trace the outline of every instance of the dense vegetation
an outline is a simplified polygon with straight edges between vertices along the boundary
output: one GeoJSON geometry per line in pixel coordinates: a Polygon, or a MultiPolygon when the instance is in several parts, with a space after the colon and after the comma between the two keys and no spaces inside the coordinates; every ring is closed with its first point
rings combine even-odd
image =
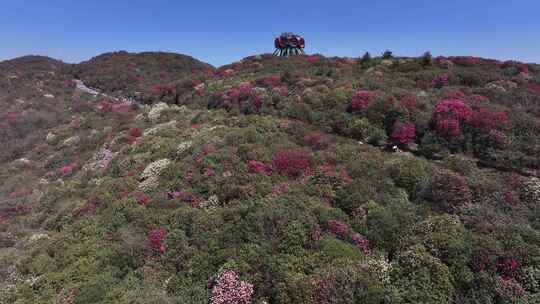
{"type": "Polygon", "coordinates": [[[390,51],[380,58],[326,58],[318,55],[283,58],[259,55],[216,69],[183,56],[119,53],[99,57],[80,65],[68,65],[45,58],[26,58],[0,63],[0,131],[2,148],[0,165],[0,302],[10,303],[378,303],[540,303],[540,65],[468,57],[433,58],[427,53],[419,58],[393,58],[390,51]],[[73,84],[73,77],[116,96],[139,96],[140,104],[106,100],[81,93],[73,84]],[[148,82],[135,84],[129,71],[144,71],[148,82]]]}

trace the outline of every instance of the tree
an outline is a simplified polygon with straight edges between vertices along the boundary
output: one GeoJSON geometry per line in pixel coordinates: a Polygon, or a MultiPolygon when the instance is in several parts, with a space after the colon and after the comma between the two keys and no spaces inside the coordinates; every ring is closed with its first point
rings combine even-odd
{"type": "Polygon", "coordinates": [[[433,62],[433,58],[431,53],[428,51],[421,56],[421,62],[422,66],[426,67],[427,66],[431,66],[433,62]]]}
{"type": "Polygon", "coordinates": [[[362,57],[360,60],[360,65],[361,63],[362,68],[366,68],[370,67],[372,62],[372,58],[369,52],[366,52],[362,57]]]}
{"type": "Polygon", "coordinates": [[[454,291],[451,281],[451,275],[447,266],[442,263],[439,259],[430,255],[423,245],[419,244],[409,248],[409,249],[398,256],[396,261],[393,265],[392,280],[404,302],[407,303],[442,304],[451,302],[454,291]]]}
{"type": "Polygon", "coordinates": [[[388,50],[386,50],[382,55],[382,59],[391,59],[393,58],[393,54],[392,51],[388,50]]]}

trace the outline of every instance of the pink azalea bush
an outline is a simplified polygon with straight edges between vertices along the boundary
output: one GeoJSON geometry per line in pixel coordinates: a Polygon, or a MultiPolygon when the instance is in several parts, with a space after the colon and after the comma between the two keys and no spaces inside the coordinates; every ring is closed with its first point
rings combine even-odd
{"type": "Polygon", "coordinates": [[[338,220],[332,219],[327,222],[327,227],[328,231],[329,231],[337,236],[342,239],[346,239],[349,231],[349,226],[346,224],[338,220]]]}
{"type": "Polygon", "coordinates": [[[58,171],[59,175],[63,177],[70,175],[74,171],[75,167],[75,165],[71,164],[67,165],[65,165],[60,167],[58,171]]]}
{"type": "Polygon", "coordinates": [[[358,233],[354,233],[351,237],[351,240],[354,245],[365,255],[367,255],[366,256],[370,254],[370,247],[368,239],[366,238],[362,235],[358,233]]]}
{"type": "Polygon", "coordinates": [[[140,129],[138,128],[131,128],[128,132],[129,136],[136,138],[140,137],[141,135],[142,137],[142,133],[140,129]]]}
{"type": "Polygon", "coordinates": [[[212,288],[210,302],[212,304],[252,304],[252,297],[254,290],[252,284],[239,280],[238,274],[232,270],[226,270],[219,274],[212,288]]]}
{"type": "Polygon", "coordinates": [[[471,120],[473,112],[471,108],[462,101],[457,99],[446,99],[437,104],[434,115],[438,132],[443,136],[449,138],[454,138],[459,137],[462,133],[462,124],[471,120]]]}
{"type": "Polygon", "coordinates": [[[353,96],[351,100],[347,109],[348,112],[357,112],[365,110],[371,103],[377,95],[377,92],[365,90],[359,90],[353,96]]]}
{"type": "Polygon", "coordinates": [[[273,161],[273,166],[275,170],[282,174],[289,176],[291,178],[297,178],[304,174],[307,174],[311,169],[311,159],[309,155],[304,151],[299,149],[292,149],[286,150],[279,151],[274,154],[273,161]]]}
{"type": "Polygon", "coordinates": [[[167,247],[165,243],[165,239],[167,236],[167,230],[164,228],[161,228],[150,231],[148,237],[151,248],[158,252],[162,254],[164,254],[167,248],[167,247]]]}
{"type": "Polygon", "coordinates": [[[435,88],[441,89],[440,88],[450,85],[449,84],[449,78],[448,74],[442,74],[437,76],[432,80],[431,85],[435,88]]]}
{"type": "Polygon", "coordinates": [[[396,121],[393,126],[393,129],[390,137],[392,141],[396,144],[400,145],[405,146],[413,142],[415,138],[416,130],[414,123],[408,121],[404,122],[396,121]]]}
{"type": "Polygon", "coordinates": [[[255,160],[251,160],[249,161],[248,162],[248,172],[252,174],[263,174],[268,176],[272,175],[272,167],[260,161],[255,160]]]}

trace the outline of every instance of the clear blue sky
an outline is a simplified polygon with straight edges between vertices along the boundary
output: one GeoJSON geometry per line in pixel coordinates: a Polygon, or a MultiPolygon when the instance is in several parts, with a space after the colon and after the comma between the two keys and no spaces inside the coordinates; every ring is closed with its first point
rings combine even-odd
{"type": "Polygon", "coordinates": [[[0,0],[0,60],[31,54],[46,55],[69,62],[78,62],[107,51],[120,50],[136,51],[153,50],[170,51],[187,54],[215,65],[230,63],[250,55],[273,51],[273,38],[286,30],[296,32],[306,37],[307,53],[321,53],[328,56],[358,56],[367,51],[377,55],[388,48],[398,55],[411,56],[430,50],[434,55],[472,55],[502,59],[515,59],[530,62],[540,62],[540,0],[448,0],[444,1],[404,0],[369,1],[355,0],[312,1],[302,0],[239,1],[231,0],[176,0],[108,0],[0,0]]]}

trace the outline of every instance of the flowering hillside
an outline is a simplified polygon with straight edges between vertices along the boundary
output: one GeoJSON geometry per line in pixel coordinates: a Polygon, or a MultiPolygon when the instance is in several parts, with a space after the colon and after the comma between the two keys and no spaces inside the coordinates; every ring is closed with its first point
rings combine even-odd
{"type": "Polygon", "coordinates": [[[194,77],[211,74],[214,68],[207,64],[185,55],[159,52],[130,53],[123,51],[100,55],[80,64],[67,66],[65,72],[74,78],[81,79],[90,86],[98,88],[104,92],[119,96],[127,96],[144,101],[152,97],[159,98],[160,94],[172,91],[176,81],[184,77],[194,77]]]}
{"type": "Polygon", "coordinates": [[[0,63],[0,247],[0,303],[219,303],[223,304],[304,303],[540,303],[540,65],[468,57],[372,58],[328,58],[318,55],[279,58],[260,54],[217,69],[180,55],[155,53],[131,54],[121,52],[103,55],[76,66],[41,57],[26,57],[0,63]],[[119,99],[89,94],[77,86],[76,79],[119,99]]]}

